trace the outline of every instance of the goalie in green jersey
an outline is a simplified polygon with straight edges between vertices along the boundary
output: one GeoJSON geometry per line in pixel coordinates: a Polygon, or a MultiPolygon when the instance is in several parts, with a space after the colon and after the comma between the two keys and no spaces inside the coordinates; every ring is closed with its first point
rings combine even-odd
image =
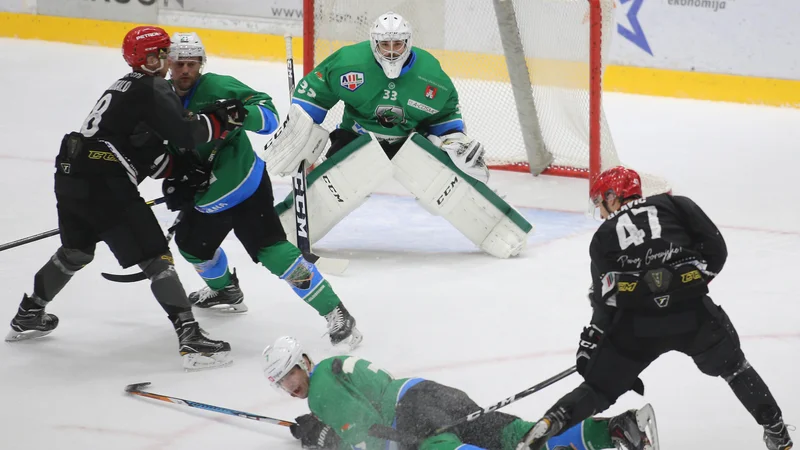
{"type": "MultiPolygon", "coordinates": [[[[455,85],[432,54],[412,45],[412,26],[399,15],[389,12],[376,19],[367,41],[343,47],[326,58],[299,82],[293,94],[291,107],[283,126],[261,153],[271,173],[283,176],[294,173],[303,160],[314,165],[330,139],[325,161],[308,174],[307,191],[310,242],[317,242],[340,221],[359,206],[387,179],[393,177],[411,193],[426,210],[447,220],[482,250],[496,257],[505,258],[516,255],[522,250],[533,227],[523,216],[486,185],[490,174],[484,161],[484,147],[472,136],[467,135],[455,85]],[[320,125],[338,101],[344,102],[344,114],[337,128],[330,133],[320,125]]],[[[295,222],[291,194],[277,209],[285,229],[295,222]]]]}
{"type": "MultiPolygon", "coordinates": [[[[307,400],[311,413],[297,418],[291,429],[293,436],[301,441],[303,447],[311,449],[402,450],[513,450],[533,424],[515,416],[495,411],[463,423],[439,434],[432,435],[433,431],[451,424],[481,409],[467,394],[457,389],[420,378],[396,379],[370,362],[353,356],[337,356],[323,360],[315,366],[295,338],[281,337],[265,349],[263,356],[263,372],[273,386],[284,390],[294,397],[307,400]],[[407,442],[402,444],[377,437],[377,428],[390,427],[407,442]]],[[[658,450],[658,440],[654,412],[649,404],[639,410],[631,410],[611,418],[589,418],[547,442],[546,450],[578,450],[614,448],[629,450],[658,450]]]]}
{"type": "MultiPolygon", "coordinates": [[[[172,192],[164,191],[167,197],[177,198],[171,208],[183,210],[183,216],[177,225],[175,239],[181,254],[189,261],[207,284],[205,288],[188,296],[194,307],[206,308],[217,307],[239,312],[247,311],[236,275],[229,270],[226,255],[220,245],[232,230],[255,263],[260,263],[273,274],[286,281],[296,294],[327,320],[330,339],[333,344],[356,345],[362,340],[355,321],[316,266],[305,259],[298,248],[289,242],[275,210],[272,186],[263,161],[256,156],[244,130],[264,134],[272,133],[278,126],[277,113],[270,96],[249,87],[233,77],[211,73],[200,73],[206,61],[205,49],[198,35],[191,33],[174,33],[172,38],[170,67],[171,81],[185,108],[195,113],[224,99],[238,99],[245,110],[242,126],[228,133],[221,142],[208,143],[196,148],[204,161],[216,148],[207,189],[197,192],[191,190],[181,195],[181,184],[170,186],[172,192]]],[[[211,120],[208,127],[215,128],[216,124],[211,120]]]]}

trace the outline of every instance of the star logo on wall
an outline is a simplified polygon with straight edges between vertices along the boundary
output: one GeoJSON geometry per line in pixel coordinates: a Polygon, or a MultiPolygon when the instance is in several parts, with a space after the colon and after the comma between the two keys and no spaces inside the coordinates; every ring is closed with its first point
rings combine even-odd
{"type": "Polygon", "coordinates": [[[638,47],[640,48],[652,56],[654,56],[638,18],[638,14],[644,0],[620,0],[621,5],[628,5],[628,11],[625,15],[631,28],[627,28],[621,23],[618,24],[618,33],[638,47]]]}

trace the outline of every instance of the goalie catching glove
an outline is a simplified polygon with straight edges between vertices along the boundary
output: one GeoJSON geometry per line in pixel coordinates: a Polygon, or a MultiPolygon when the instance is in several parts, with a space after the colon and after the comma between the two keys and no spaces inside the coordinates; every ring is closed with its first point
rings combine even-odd
{"type": "Polygon", "coordinates": [[[292,104],[286,119],[283,124],[275,133],[272,138],[265,146],[263,151],[259,156],[266,161],[268,173],[283,176],[291,174],[296,171],[303,160],[311,164],[317,160],[323,151],[328,139],[328,132],[314,121],[309,114],[296,104],[292,104]]]}
{"type": "Polygon", "coordinates": [[[489,178],[489,171],[484,160],[485,149],[477,140],[470,138],[461,132],[454,132],[439,136],[430,135],[426,138],[442,150],[446,152],[456,166],[461,170],[472,177],[486,184],[489,178]]]}

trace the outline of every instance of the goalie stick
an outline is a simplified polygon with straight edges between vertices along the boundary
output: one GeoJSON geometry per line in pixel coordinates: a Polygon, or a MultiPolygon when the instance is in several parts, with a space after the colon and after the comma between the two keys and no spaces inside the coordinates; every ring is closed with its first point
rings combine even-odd
{"type": "MultiPolygon", "coordinates": [[[[60,229],[56,228],[48,231],[33,235],[0,245],[0,251],[2,251],[20,246],[56,235],[60,234],[60,229]]],[[[165,201],[165,196],[145,202],[149,206],[159,205],[165,201]]]]}
{"type": "MultiPolygon", "coordinates": [[[[311,252],[307,201],[305,161],[301,161],[296,173],[292,177],[296,240],[298,249],[302,252],[304,258],[309,262],[316,265],[320,271],[332,274],[340,275],[348,268],[349,261],[344,259],[321,257],[311,252]]],[[[287,61],[287,73],[290,101],[295,89],[295,78],[293,61],[292,38],[288,33],[285,37],[287,61]]]]}
{"type": "Polygon", "coordinates": [[[250,413],[222,407],[202,403],[170,396],[144,391],[142,389],[150,385],[150,382],[133,383],[125,387],[125,392],[130,394],[180,405],[229,415],[272,424],[288,427],[296,424],[294,422],[277,419],[250,413]]]}
{"type": "MultiPolygon", "coordinates": [[[[476,411],[452,423],[434,430],[429,436],[438,435],[466,422],[470,422],[528,396],[545,388],[569,376],[577,371],[577,367],[573,366],[545,380],[540,383],[488,407],[476,411]]],[[[416,445],[424,439],[400,432],[392,427],[376,424],[371,427],[368,432],[369,435],[380,439],[390,440],[405,445],[416,445]]]]}

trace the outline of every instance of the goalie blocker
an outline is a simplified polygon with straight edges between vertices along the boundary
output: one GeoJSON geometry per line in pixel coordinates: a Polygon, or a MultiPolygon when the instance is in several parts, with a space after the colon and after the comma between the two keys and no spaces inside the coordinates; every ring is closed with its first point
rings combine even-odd
{"type": "MultiPolygon", "coordinates": [[[[460,170],[445,152],[419,134],[413,133],[390,161],[373,135],[367,134],[361,136],[334,154],[309,174],[307,182],[308,212],[309,221],[314,224],[310,231],[310,242],[318,242],[340,221],[364,202],[386,178],[392,176],[412,193],[420,204],[431,214],[442,216],[482,250],[496,257],[505,258],[519,254],[526,244],[528,235],[534,227],[515,209],[483,183],[460,170]]],[[[275,207],[285,228],[294,224],[293,201],[291,195],[275,207]]]]}

